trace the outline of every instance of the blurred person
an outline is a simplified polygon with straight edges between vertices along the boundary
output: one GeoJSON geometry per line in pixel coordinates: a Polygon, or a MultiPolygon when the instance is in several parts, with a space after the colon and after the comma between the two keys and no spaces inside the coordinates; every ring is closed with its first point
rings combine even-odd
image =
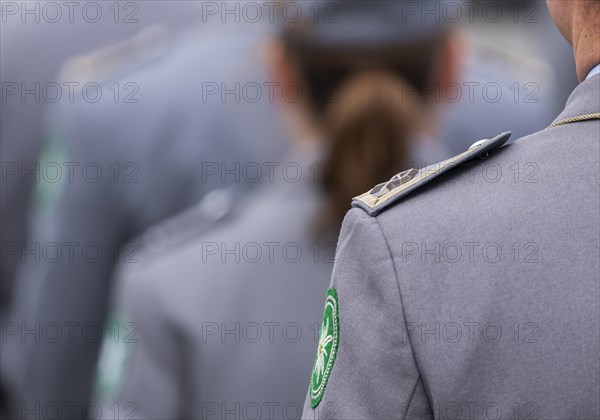
{"type": "Polygon", "coordinates": [[[137,264],[123,265],[117,277],[112,319],[104,343],[98,371],[97,400],[105,399],[105,407],[128,408],[120,413],[123,418],[161,419],[190,418],[292,418],[300,416],[305,387],[308,380],[314,346],[319,337],[318,313],[331,271],[337,233],[351,198],[368,185],[383,180],[402,169],[417,148],[413,140],[434,129],[438,117],[436,104],[423,101],[423,93],[434,83],[449,83],[455,76],[460,54],[450,26],[412,22],[396,25],[402,10],[398,2],[298,2],[305,14],[315,5],[335,5],[336,23],[307,17],[296,24],[284,25],[280,35],[267,49],[269,66],[281,86],[300,84],[302,96],[299,102],[281,100],[294,137],[293,150],[278,168],[294,168],[291,175],[277,171],[276,182],[245,202],[243,213],[235,210],[208,234],[190,234],[189,226],[202,219],[204,205],[169,222],[170,226],[155,229],[172,232],[157,243],[146,243],[137,264]]]}
{"type": "Polygon", "coordinates": [[[49,116],[40,167],[59,164],[66,172],[70,164],[74,178],[64,176],[57,182],[40,182],[36,196],[37,207],[31,223],[30,247],[61,246],[62,257],[27,257],[17,280],[13,309],[10,314],[11,329],[2,357],[2,374],[11,393],[7,411],[18,417],[36,416],[47,407],[59,406],[62,418],[82,418],[96,406],[89,401],[100,342],[97,335],[103,328],[112,270],[119,252],[127,262],[135,260],[139,245],[132,240],[155,223],[206,198],[222,205],[217,209],[210,201],[202,223],[198,220],[189,230],[204,231],[223,216],[225,203],[234,203],[260,183],[248,177],[224,175],[238,164],[276,160],[286,148],[286,138],[280,134],[274,108],[268,100],[255,103],[210,93],[224,84],[227,89],[239,82],[260,84],[267,81],[263,67],[256,58],[256,49],[270,29],[266,24],[209,25],[199,21],[188,28],[171,29],[153,25],[133,37],[70,60],[62,70],[62,81],[99,86],[102,94],[98,101],[77,89],[74,103],[65,103],[49,116]],[[43,336],[48,328],[57,326],[61,335],[43,336]]]}
{"type": "MultiPolygon", "coordinates": [[[[573,63],[570,59],[571,49],[554,25],[544,4],[538,1],[474,1],[460,3],[463,15],[461,23],[465,45],[465,60],[457,85],[444,91],[455,102],[445,115],[440,132],[440,138],[451,154],[442,158],[458,154],[469,147],[473,138],[486,138],[504,130],[509,126],[514,137],[518,138],[535,132],[547,126],[561,110],[568,96],[577,84],[573,63]]],[[[459,3],[451,1],[445,16],[449,16],[451,8],[459,3]]]]}
{"type": "MultiPolygon", "coordinates": [[[[166,26],[184,23],[199,15],[200,7],[196,4],[188,2],[146,2],[132,1],[119,7],[105,3],[101,8],[98,2],[85,1],[66,5],[36,1],[24,2],[2,1],[0,5],[2,16],[0,28],[0,84],[2,88],[2,103],[0,107],[0,158],[2,174],[0,193],[0,224],[2,260],[0,266],[0,325],[5,333],[5,322],[12,305],[15,279],[23,258],[23,253],[27,248],[28,217],[32,206],[31,193],[39,183],[39,155],[44,134],[44,116],[61,105],[53,98],[45,99],[46,86],[50,96],[56,92],[51,87],[58,84],[60,68],[69,57],[111,44],[133,35],[148,25],[160,22],[166,26]],[[89,6],[90,14],[87,21],[82,12],[89,6]],[[94,17],[92,13],[98,11],[102,19],[94,17]]],[[[0,389],[8,388],[2,368],[0,378],[0,389]]],[[[4,347],[5,339],[4,334],[0,344],[0,359],[5,359],[4,347]]]]}
{"type": "MultiPolygon", "coordinates": [[[[2,105],[0,109],[0,141],[2,169],[2,177],[0,222],[2,235],[2,263],[0,271],[0,319],[9,311],[13,283],[25,242],[31,193],[36,184],[36,165],[44,132],[44,115],[61,104],[51,96],[55,91],[48,93],[49,100],[42,91],[48,91],[60,81],[59,72],[66,59],[111,44],[135,34],[145,27],[160,22],[166,26],[183,23],[199,15],[200,7],[190,2],[152,3],[128,2],[127,10],[120,10],[128,19],[123,18],[116,21],[111,15],[93,24],[78,15],[88,5],[97,7],[98,3],[85,1],[73,5],[71,20],[66,10],[55,9],[59,3],[50,4],[52,11],[60,13],[61,19],[57,19],[49,11],[43,12],[48,5],[38,1],[25,3],[1,1],[2,15],[0,61],[0,72],[2,91],[2,105]]],[[[100,8],[100,14],[119,10],[106,8],[100,8]]]]}
{"type": "Polygon", "coordinates": [[[600,169],[598,146],[600,125],[600,2],[548,0],[548,5],[555,24],[573,47],[579,84],[569,98],[565,108],[549,127],[506,146],[509,132],[473,144],[468,151],[432,167],[406,174],[403,180],[378,186],[356,198],[343,223],[323,323],[330,326],[319,342],[317,358],[305,404],[303,418],[438,418],[451,412],[454,418],[505,418],[530,417],[554,419],[599,418],[600,372],[599,302],[600,198],[598,188],[600,169]],[[520,175],[483,177],[486,166],[506,171],[520,167],[520,175]]]}

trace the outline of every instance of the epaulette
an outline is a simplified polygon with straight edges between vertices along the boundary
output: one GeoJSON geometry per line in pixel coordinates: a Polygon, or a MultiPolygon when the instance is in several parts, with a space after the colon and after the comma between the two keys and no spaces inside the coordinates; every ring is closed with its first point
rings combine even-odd
{"type": "Polygon", "coordinates": [[[163,55],[168,49],[169,32],[166,26],[159,24],[146,26],[135,35],[131,37],[82,55],[75,56],[65,61],[61,71],[61,80],[76,81],[83,84],[90,82],[102,83],[112,78],[142,65],[163,55]]]}
{"type": "Polygon", "coordinates": [[[232,189],[218,188],[209,192],[197,203],[173,216],[166,219],[149,228],[136,240],[136,244],[142,252],[153,257],[183,246],[190,241],[208,233],[237,215],[242,197],[232,189]]]}
{"type": "Polygon", "coordinates": [[[369,191],[353,199],[352,206],[362,208],[371,216],[376,216],[382,211],[413,191],[425,185],[434,179],[456,167],[474,159],[479,157],[483,158],[487,157],[489,153],[502,147],[508,140],[512,133],[506,132],[491,139],[481,140],[475,143],[466,151],[456,156],[436,164],[427,167],[420,170],[414,169],[410,169],[395,175],[390,181],[379,184],[369,191]]]}

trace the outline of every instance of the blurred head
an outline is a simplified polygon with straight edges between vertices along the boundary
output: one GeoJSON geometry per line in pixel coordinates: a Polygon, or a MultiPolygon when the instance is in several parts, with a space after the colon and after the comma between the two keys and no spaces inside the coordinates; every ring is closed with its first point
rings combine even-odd
{"type": "Polygon", "coordinates": [[[431,93],[437,88],[456,81],[459,70],[460,45],[453,31],[443,25],[402,17],[401,2],[361,1],[341,0],[327,3],[336,5],[334,19],[328,22],[314,20],[314,14],[310,13],[310,21],[285,25],[277,41],[270,47],[271,67],[274,76],[281,85],[296,83],[302,87],[302,99],[294,104],[283,100],[293,121],[297,137],[304,141],[316,139],[325,151],[322,182],[328,197],[328,206],[322,214],[325,223],[334,228],[338,226],[349,207],[352,198],[379,183],[408,168],[414,146],[410,143],[424,133],[433,134],[436,126],[436,95],[431,93]]]}
{"type": "Polygon", "coordinates": [[[548,7],[553,20],[559,30],[562,34],[573,47],[577,69],[578,77],[580,81],[584,80],[588,72],[595,66],[600,63],[600,15],[600,0],[547,0],[548,7]]]}

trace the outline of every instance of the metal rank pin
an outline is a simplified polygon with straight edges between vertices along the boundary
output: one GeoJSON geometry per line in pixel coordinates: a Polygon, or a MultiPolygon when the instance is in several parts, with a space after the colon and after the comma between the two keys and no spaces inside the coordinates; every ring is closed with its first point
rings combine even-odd
{"type": "Polygon", "coordinates": [[[402,185],[411,180],[418,174],[418,169],[412,168],[397,174],[388,181],[388,182],[380,184],[374,187],[369,193],[378,198],[401,185],[402,185]]]}
{"type": "MultiPolygon", "coordinates": [[[[474,143],[470,146],[468,150],[470,151],[478,148],[485,144],[485,143],[489,141],[489,139],[483,139],[474,143]]],[[[484,159],[490,154],[486,152],[487,153],[484,153],[479,156],[482,159],[484,159]]]]}

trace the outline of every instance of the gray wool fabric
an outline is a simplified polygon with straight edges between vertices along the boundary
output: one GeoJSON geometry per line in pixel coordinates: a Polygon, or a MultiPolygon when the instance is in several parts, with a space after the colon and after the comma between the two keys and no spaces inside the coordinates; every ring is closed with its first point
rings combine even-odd
{"type": "MultiPolygon", "coordinates": [[[[313,410],[307,397],[303,418],[514,419],[596,419],[600,417],[599,267],[600,253],[599,190],[600,120],[588,120],[550,128],[521,139],[493,153],[484,160],[475,160],[447,173],[405,197],[375,217],[356,207],[347,214],[342,228],[331,285],[339,296],[339,349],[320,404],[313,410]]],[[[557,121],[574,116],[600,112],[600,75],[578,85],[557,121]]]]}
{"type": "Polygon", "coordinates": [[[336,242],[314,238],[307,229],[323,202],[314,184],[304,180],[294,184],[273,185],[238,204],[244,209],[235,216],[222,221],[208,233],[188,235],[190,218],[175,218],[173,223],[179,226],[179,232],[161,245],[150,245],[141,253],[138,264],[123,266],[116,279],[117,289],[112,307],[120,319],[119,324],[133,323],[136,327],[134,340],[116,344],[109,338],[99,366],[113,367],[115,359],[124,361],[119,370],[124,373],[122,378],[110,378],[97,390],[95,401],[101,401],[106,418],[114,419],[114,407],[135,407],[120,414],[122,419],[190,419],[301,418],[305,387],[311,371],[323,299],[330,279],[336,242]]]}
{"type": "MultiPolygon", "coordinates": [[[[99,181],[92,183],[79,176],[74,181],[52,184],[65,186],[61,193],[56,193],[57,210],[42,210],[32,221],[31,244],[77,243],[76,258],[68,259],[66,250],[58,261],[28,258],[15,283],[14,307],[8,320],[24,328],[57,324],[63,326],[73,322],[79,330],[88,325],[100,329],[105,322],[107,301],[112,289],[111,275],[116,262],[115,251],[129,252],[130,257],[137,253],[136,237],[155,224],[196,204],[215,191],[237,190],[236,196],[245,195],[259,184],[240,177],[205,176],[207,166],[234,168],[236,164],[259,163],[280,159],[288,145],[277,124],[263,125],[259,122],[272,117],[275,106],[267,101],[256,103],[222,103],[220,97],[202,102],[203,81],[267,80],[263,66],[254,58],[256,50],[266,37],[265,31],[255,25],[251,35],[237,24],[207,39],[205,27],[174,31],[165,54],[158,58],[132,67],[118,67],[103,85],[106,93],[100,102],[63,103],[60,110],[64,117],[54,122],[65,135],[65,162],[76,162],[81,169],[89,162],[95,163],[104,172],[99,181]],[[114,102],[108,88],[116,80],[122,85],[133,80],[140,88],[140,103],[114,102]],[[89,243],[102,251],[99,259],[90,262],[80,250],[89,243]],[[110,168],[116,163],[122,169],[116,182],[110,168]]],[[[20,407],[51,406],[55,403],[64,409],[62,417],[83,418],[87,409],[100,340],[89,340],[79,333],[71,341],[66,333],[57,341],[21,339],[19,334],[12,335],[2,344],[1,375],[15,395],[11,396],[10,407],[21,416],[36,416],[36,410],[28,414],[20,407]],[[68,414],[69,403],[76,407],[73,414],[68,414]]],[[[189,231],[202,232],[208,230],[215,221],[207,217],[189,226],[189,231]]]]}

